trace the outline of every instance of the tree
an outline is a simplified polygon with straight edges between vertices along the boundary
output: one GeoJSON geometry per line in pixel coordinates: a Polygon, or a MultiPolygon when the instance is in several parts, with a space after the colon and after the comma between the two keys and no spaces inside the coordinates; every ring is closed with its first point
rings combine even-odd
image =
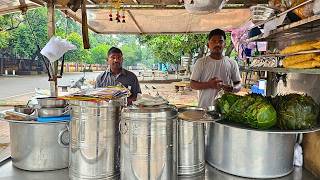
{"type": "Polygon", "coordinates": [[[129,43],[131,44],[126,44],[121,47],[123,53],[124,59],[124,65],[127,66],[137,65],[141,60],[142,56],[141,50],[139,45],[135,43],[129,43]]]}
{"type": "Polygon", "coordinates": [[[180,60],[180,57],[184,54],[191,54],[191,56],[197,52],[199,52],[200,49],[205,47],[206,43],[206,36],[202,34],[187,34],[183,35],[149,35],[143,36],[140,38],[140,42],[147,45],[152,51],[156,59],[157,59],[161,62],[167,63],[168,62],[174,64],[179,64],[180,60]]]}
{"type": "Polygon", "coordinates": [[[77,49],[72,51],[67,52],[65,55],[65,60],[69,62],[79,62],[77,63],[83,62],[83,60],[86,55],[86,53],[83,48],[83,44],[82,37],[78,34],[79,33],[73,32],[72,33],[68,35],[67,40],[69,41],[77,47],[77,49]]]}
{"type": "Polygon", "coordinates": [[[111,46],[106,44],[100,44],[95,47],[91,49],[91,54],[93,61],[97,64],[105,64],[106,62],[106,56],[107,52],[111,46]]]}

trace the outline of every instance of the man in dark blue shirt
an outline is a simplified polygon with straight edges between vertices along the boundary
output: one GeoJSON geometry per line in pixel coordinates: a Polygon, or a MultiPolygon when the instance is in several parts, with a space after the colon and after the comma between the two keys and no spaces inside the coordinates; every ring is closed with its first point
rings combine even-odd
{"type": "Polygon", "coordinates": [[[99,75],[96,80],[96,87],[100,87],[113,86],[121,84],[130,90],[131,94],[131,95],[128,99],[128,105],[132,104],[132,101],[135,101],[137,97],[137,94],[142,92],[141,91],[140,86],[137,78],[135,74],[127,70],[122,67],[123,60],[123,56],[122,52],[119,48],[113,47],[109,49],[107,56],[107,62],[109,66],[108,69],[99,75]]]}

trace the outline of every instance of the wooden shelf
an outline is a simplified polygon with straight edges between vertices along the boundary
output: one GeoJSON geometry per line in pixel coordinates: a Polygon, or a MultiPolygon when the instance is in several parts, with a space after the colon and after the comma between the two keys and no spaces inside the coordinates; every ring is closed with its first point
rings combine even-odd
{"type": "Polygon", "coordinates": [[[266,37],[263,36],[263,34],[250,38],[247,40],[248,42],[259,41],[269,41],[281,36],[285,36],[289,38],[290,38],[290,35],[295,36],[297,36],[297,33],[303,33],[302,29],[304,29],[308,32],[306,33],[318,32],[320,33],[319,29],[320,25],[320,15],[315,15],[305,19],[283,26],[271,31],[269,35],[266,37]]]}
{"type": "Polygon", "coordinates": [[[320,69],[292,69],[288,68],[272,67],[242,67],[244,66],[240,67],[240,71],[266,71],[280,73],[291,73],[308,74],[320,74],[320,69]]]}

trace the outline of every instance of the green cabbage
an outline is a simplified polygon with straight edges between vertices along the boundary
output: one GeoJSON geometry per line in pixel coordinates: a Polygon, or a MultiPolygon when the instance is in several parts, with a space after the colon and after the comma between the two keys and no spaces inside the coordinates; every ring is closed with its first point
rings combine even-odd
{"type": "Polygon", "coordinates": [[[307,129],[314,127],[317,123],[317,119],[319,115],[319,106],[311,97],[306,95],[292,94],[287,94],[289,95],[277,96],[273,99],[273,103],[277,110],[278,117],[278,121],[277,126],[282,129],[296,130],[307,129]]]}
{"type": "Polygon", "coordinates": [[[217,101],[217,105],[219,112],[223,114],[223,118],[231,121],[240,123],[245,124],[253,128],[262,129],[267,129],[275,125],[277,121],[277,114],[273,106],[269,102],[266,98],[260,95],[252,94],[245,96],[233,96],[229,94],[223,96],[217,101]]]}

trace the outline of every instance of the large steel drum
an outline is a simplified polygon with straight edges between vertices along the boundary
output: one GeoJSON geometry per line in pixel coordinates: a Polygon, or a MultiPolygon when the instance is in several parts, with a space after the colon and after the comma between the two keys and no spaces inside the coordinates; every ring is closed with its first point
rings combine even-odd
{"type": "Polygon", "coordinates": [[[177,177],[177,152],[176,147],[177,135],[176,137],[177,110],[173,107],[165,105],[160,107],[150,108],[144,108],[130,107],[123,109],[122,115],[121,126],[121,179],[126,180],[135,180],[139,179],[148,180],[175,180],[177,177]]]}
{"type": "Polygon", "coordinates": [[[253,178],[274,178],[284,176],[292,172],[293,170],[293,160],[294,146],[296,142],[296,133],[283,133],[277,131],[267,130],[263,131],[245,128],[245,127],[229,124],[225,124],[221,122],[216,123],[210,124],[209,131],[207,136],[206,159],[209,164],[222,171],[239,176],[253,178]]]}
{"type": "Polygon", "coordinates": [[[71,112],[72,118],[70,125],[71,136],[70,149],[70,160],[69,173],[70,179],[109,179],[118,178],[120,174],[120,135],[119,131],[120,113],[120,103],[115,101],[107,102],[72,101],[70,103],[72,110],[71,112]]]}

